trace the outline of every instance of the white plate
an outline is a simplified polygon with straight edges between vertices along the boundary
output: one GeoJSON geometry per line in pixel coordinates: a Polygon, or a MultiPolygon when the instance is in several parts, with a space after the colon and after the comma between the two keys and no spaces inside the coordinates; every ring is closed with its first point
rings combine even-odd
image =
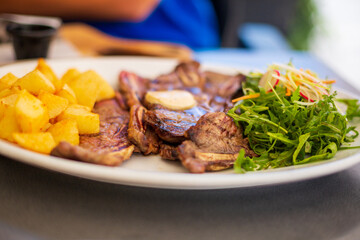
{"type": "MultiPolygon", "coordinates": [[[[228,170],[215,173],[191,174],[178,162],[162,160],[157,156],[145,157],[139,154],[135,154],[120,167],[108,167],[73,161],[39,154],[20,148],[13,144],[0,140],[0,153],[6,156],[25,163],[51,170],[90,179],[119,184],[158,188],[191,189],[212,189],[255,186],[282,183],[303,180],[335,173],[353,166],[360,162],[360,149],[354,150],[339,151],[334,159],[314,164],[241,174],[234,174],[233,170],[228,170]]],[[[117,76],[121,70],[133,71],[143,76],[151,77],[171,71],[176,64],[176,60],[155,58],[135,57],[107,57],[105,58],[88,58],[57,60],[48,60],[48,62],[59,76],[70,68],[77,68],[82,71],[93,69],[102,75],[112,86],[117,87],[117,76]]],[[[36,65],[36,61],[27,61],[0,67],[0,77],[9,72],[19,77],[32,70],[36,65]]],[[[232,68],[216,66],[203,65],[205,69],[210,69],[226,73],[234,73],[238,70],[232,68]]],[[[342,96],[355,97],[341,91],[342,96]]],[[[355,145],[360,145],[360,138],[358,138],[355,145]]],[[[359,123],[356,129],[360,129],[359,123]]]]}

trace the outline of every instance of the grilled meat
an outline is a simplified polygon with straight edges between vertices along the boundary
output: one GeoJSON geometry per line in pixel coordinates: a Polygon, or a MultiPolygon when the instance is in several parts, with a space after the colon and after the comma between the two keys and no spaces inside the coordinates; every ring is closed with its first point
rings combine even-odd
{"type": "MultiPolygon", "coordinates": [[[[198,144],[197,136],[193,140],[188,133],[191,140],[185,141],[187,138],[186,132],[194,132],[190,129],[205,129],[196,125],[201,116],[209,112],[221,112],[225,111],[231,107],[231,99],[241,86],[241,83],[245,80],[245,76],[240,74],[234,76],[212,72],[211,71],[201,72],[199,63],[194,61],[181,63],[176,66],[173,72],[161,75],[153,80],[145,79],[131,73],[122,72],[119,78],[120,84],[120,90],[126,98],[126,102],[131,109],[130,115],[129,134],[129,138],[140,150],[144,154],[156,153],[160,151],[160,155],[164,158],[169,159],[177,159],[180,153],[180,158],[185,166],[186,166],[193,172],[199,172],[222,169],[232,166],[241,146],[248,149],[248,145],[245,139],[241,139],[243,145],[239,145],[236,141],[228,143],[228,148],[233,147],[233,151],[224,152],[222,149],[213,150],[198,144]],[[197,106],[191,109],[181,111],[171,110],[157,104],[150,104],[145,101],[145,95],[147,91],[179,90],[177,89],[190,91],[197,102],[197,106]],[[196,164],[200,166],[196,171],[196,164]],[[156,132],[157,138],[152,131],[156,132]],[[177,148],[178,144],[182,144],[177,148]]],[[[241,132],[235,132],[236,127],[226,115],[219,113],[215,113],[228,120],[235,135],[241,136],[241,132]]],[[[221,135],[216,136],[215,131],[217,127],[214,122],[213,129],[212,138],[219,140],[225,137],[221,135]]],[[[207,118],[206,122],[214,121],[207,118]]],[[[214,145],[217,146],[215,141],[214,145]]]]}
{"type": "Polygon", "coordinates": [[[128,133],[129,140],[145,155],[152,154],[150,153],[157,154],[159,150],[160,141],[152,129],[144,121],[144,115],[147,110],[142,106],[141,102],[145,94],[148,87],[149,80],[140,77],[135,74],[124,71],[122,71],[119,76],[119,83],[120,91],[125,97],[128,108],[130,108],[130,115],[128,133]]]}
{"type": "Polygon", "coordinates": [[[200,70],[200,63],[199,63],[195,61],[190,61],[188,62],[183,62],[177,65],[174,71],[180,79],[184,87],[189,87],[187,88],[196,87],[203,89],[205,82],[205,78],[203,74],[200,70]]]}
{"type": "Polygon", "coordinates": [[[149,110],[145,113],[144,117],[144,121],[153,128],[159,137],[163,140],[170,143],[180,143],[186,139],[184,135],[187,130],[192,126],[194,126],[201,116],[210,111],[201,105],[187,110],[182,110],[176,111],[167,109],[160,105],[152,105],[149,110]]]}
{"type": "Polygon", "coordinates": [[[209,101],[209,105],[215,112],[220,111],[224,112],[231,108],[232,106],[231,100],[241,88],[242,82],[246,81],[246,76],[242,74],[232,75],[223,74],[215,72],[209,71],[205,71],[204,73],[206,80],[205,88],[204,89],[204,93],[208,95],[209,101]]]}
{"type": "Polygon", "coordinates": [[[127,106],[129,108],[134,105],[141,105],[141,102],[148,88],[149,79],[146,79],[139,76],[133,73],[125,71],[122,71],[119,76],[119,89],[121,94],[125,96],[127,106]]]}
{"type": "Polygon", "coordinates": [[[55,147],[51,153],[51,155],[61,157],[92,163],[114,166],[119,165],[125,160],[129,159],[134,149],[134,145],[128,140],[128,133],[129,113],[119,107],[118,101],[114,99],[104,100],[95,104],[93,112],[98,113],[100,117],[100,131],[98,134],[86,135],[80,135],[80,142],[79,146],[73,146],[65,142],[60,143],[57,147],[55,147]]]}
{"type": "Polygon", "coordinates": [[[216,171],[232,167],[234,162],[236,159],[240,149],[244,149],[247,157],[248,156],[252,157],[257,155],[250,149],[247,139],[242,137],[242,130],[236,126],[232,119],[222,112],[217,112],[213,113],[208,113],[202,116],[198,121],[196,125],[192,127],[186,132],[185,136],[190,139],[185,141],[177,148],[179,157],[183,165],[192,173],[202,173],[206,171],[216,171]]]}
{"type": "Polygon", "coordinates": [[[152,154],[157,154],[159,150],[159,146],[160,142],[157,136],[152,128],[143,121],[146,110],[143,106],[139,105],[133,105],[130,110],[130,118],[128,132],[128,137],[131,142],[135,144],[144,155],[152,154]]]}
{"type": "Polygon", "coordinates": [[[189,127],[194,125],[201,115],[207,112],[206,107],[196,107],[190,110],[184,111],[172,111],[159,106],[148,107],[148,112],[141,104],[149,105],[143,102],[144,96],[147,90],[162,90],[187,89],[195,95],[196,100],[204,106],[206,106],[207,96],[202,94],[201,89],[206,81],[203,75],[199,70],[200,64],[194,61],[188,62],[179,64],[172,73],[160,76],[151,81],[140,77],[135,74],[124,71],[119,74],[119,83],[120,91],[125,96],[127,105],[131,108],[129,128],[129,138],[140,150],[144,154],[157,153],[160,142],[154,135],[151,130],[154,128],[158,136],[165,141],[179,143],[184,140],[183,134],[189,127]]]}
{"type": "Polygon", "coordinates": [[[147,91],[173,90],[178,89],[185,89],[195,94],[200,93],[204,85],[205,81],[205,76],[199,71],[200,64],[194,60],[193,61],[181,63],[176,67],[174,71],[168,74],[163,74],[152,80],[147,79],[130,72],[122,71],[119,76],[119,86],[120,92],[125,96],[127,104],[129,108],[134,105],[142,103],[143,98],[147,91]]]}
{"type": "Polygon", "coordinates": [[[159,150],[160,155],[163,159],[172,160],[178,160],[178,153],[177,149],[178,145],[177,145],[162,143],[160,146],[160,152],[159,150]]]}
{"type": "Polygon", "coordinates": [[[130,158],[134,149],[134,145],[124,148],[118,151],[110,152],[98,153],[82,147],[78,146],[74,146],[67,142],[61,142],[52,150],[51,155],[53,156],[70,159],[84,162],[102,165],[111,166],[117,166],[121,164],[125,160],[130,158]]]}
{"type": "Polygon", "coordinates": [[[187,62],[183,62],[179,64],[175,67],[174,71],[168,74],[164,74],[159,76],[153,80],[148,83],[148,89],[152,91],[166,90],[185,89],[200,89],[200,92],[204,86],[205,82],[205,78],[204,74],[200,70],[200,64],[195,61],[189,61],[187,62]]]}

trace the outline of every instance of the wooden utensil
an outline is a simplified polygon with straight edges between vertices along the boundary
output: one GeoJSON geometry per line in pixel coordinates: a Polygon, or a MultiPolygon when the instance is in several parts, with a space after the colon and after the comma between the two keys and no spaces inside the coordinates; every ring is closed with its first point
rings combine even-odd
{"type": "Polygon", "coordinates": [[[100,55],[118,55],[122,54],[127,55],[141,55],[165,57],[176,58],[182,60],[191,60],[193,54],[190,48],[183,45],[178,44],[150,41],[126,39],[114,37],[101,32],[98,30],[88,25],[81,23],[71,23],[69,24],[65,24],[60,28],[59,33],[61,37],[67,40],[75,46],[79,51],[85,55],[89,55],[93,56],[100,55]]]}

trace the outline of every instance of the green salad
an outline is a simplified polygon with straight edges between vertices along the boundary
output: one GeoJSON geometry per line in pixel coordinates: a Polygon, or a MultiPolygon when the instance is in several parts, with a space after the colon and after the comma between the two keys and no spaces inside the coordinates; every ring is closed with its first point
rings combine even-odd
{"type": "Polygon", "coordinates": [[[335,80],[321,80],[312,72],[308,70],[298,70],[291,65],[272,64],[265,74],[253,73],[248,76],[246,81],[243,85],[244,96],[234,100],[236,104],[227,114],[232,118],[238,126],[243,128],[244,136],[248,138],[251,147],[258,157],[251,158],[245,156],[245,150],[241,150],[234,165],[236,172],[245,173],[243,172],[296,165],[331,159],[340,149],[359,148],[357,147],[344,147],[343,144],[352,142],[359,134],[354,126],[349,126],[349,120],[360,116],[360,107],[358,100],[346,99],[336,99],[336,92],[330,95],[330,86],[335,80]],[[339,112],[336,101],[344,103],[348,106],[346,115],[339,112]]]}

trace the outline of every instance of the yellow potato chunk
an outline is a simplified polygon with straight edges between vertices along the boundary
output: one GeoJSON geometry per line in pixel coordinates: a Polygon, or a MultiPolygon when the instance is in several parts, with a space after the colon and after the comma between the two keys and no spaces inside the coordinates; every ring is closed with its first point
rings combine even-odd
{"type": "Polygon", "coordinates": [[[13,93],[15,94],[12,94],[8,96],[4,97],[0,99],[0,104],[4,104],[14,106],[19,95],[18,93],[13,93]]]}
{"type": "Polygon", "coordinates": [[[20,88],[18,87],[13,87],[5,89],[1,91],[0,92],[0,98],[6,97],[13,94],[20,92],[20,88]]]}
{"type": "Polygon", "coordinates": [[[10,95],[6,97],[0,99],[0,117],[1,119],[3,115],[5,111],[5,109],[9,106],[15,107],[15,103],[18,97],[18,94],[14,94],[10,95]]]}
{"type": "Polygon", "coordinates": [[[0,119],[0,138],[13,142],[14,140],[12,135],[14,132],[18,132],[21,130],[20,129],[16,120],[15,106],[13,105],[4,104],[4,108],[2,110],[2,115],[0,119]]]}
{"type": "Polygon", "coordinates": [[[42,90],[39,94],[38,99],[42,101],[44,103],[48,110],[49,116],[50,119],[55,117],[59,115],[60,113],[66,109],[69,103],[69,101],[65,98],[43,91],[42,90]]]}
{"type": "Polygon", "coordinates": [[[41,153],[49,154],[51,151],[56,145],[54,140],[52,136],[49,132],[42,132],[40,133],[14,133],[13,136],[14,139],[17,144],[24,148],[41,153]]]}
{"type": "Polygon", "coordinates": [[[75,92],[76,97],[79,104],[90,107],[92,109],[98,96],[98,94],[100,90],[98,81],[94,80],[94,75],[92,71],[88,71],[83,73],[79,76],[68,83],[69,87],[75,92]]]}
{"type": "Polygon", "coordinates": [[[0,79],[0,91],[2,91],[2,90],[10,88],[18,79],[16,76],[11,73],[8,73],[1,78],[0,79]]]}
{"type": "Polygon", "coordinates": [[[65,84],[69,82],[77,77],[81,74],[77,69],[73,68],[68,70],[67,71],[62,77],[61,80],[63,84],[65,84]]]}
{"type": "Polygon", "coordinates": [[[84,75],[85,75],[90,79],[98,83],[99,88],[99,92],[96,101],[98,101],[106,99],[110,99],[114,97],[115,97],[115,92],[108,82],[101,77],[98,73],[92,70],[90,70],[84,73],[84,75]]]}
{"type": "Polygon", "coordinates": [[[49,128],[48,130],[52,135],[55,141],[56,145],[60,142],[63,141],[69,142],[70,144],[77,145],[79,144],[79,133],[76,120],[72,119],[65,119],[63,120],[58,122],[49,128]]]}
{"type": "Polygon", "coordinates": [[[91,111],[90,107],[89,107],[82,105],[76,104],[72,104],[71,106],[72,108],[81,109],[88,112],[92,112],[91,111]]]}
{"type": "Polygon", "coordinates": [[[40,132],[44,132],[48,131],[48,130],[52,125],[49,121],[47,124],[43,126],[40,130],[40,132]]]}
{"type": "Polygon", "coordinates": [[[14,86],[18,86],[22,89],[26,89],[27,90],[31,93],[35,95],[39,94],[40,90],[46,91],[50,93],[54,93],[55,92],[55,88],[52,82],[43,74],[38,70],[37,69],[33,71],[32,71],[16,81],[14,85],[14,86]]]}
{"type": "Polygon", "coordinates": [[[75,105],[71,105],[58,116],[57,119],[59,121],[66,119],[72,119],[76,120],[79,133],[80,134],[94,134],[99,132],[100,124],[99,115],[91,112],[86,107],[74,104],[75,105]]]}
{"type": "Polygon", "coordinates": [[[22,132],[30,133],[33,132],[39,132],[49,121],[49,116],[48,111],[44,103],[25,90],[22,90],[15,104],[16,118],[22,132]]]}
{"type": "Polygon", "coordinates": [[[76,96],[74,92],[68,85],[69,84],[64,84],[64,86],[60,91],[56,93],[56,95],[67,99],[68,100],[70,104],[76,104],[77,102],[76,96]]]}
{"type": "Polygon", "coordinates": [[[58,78],[52,69],[46,62],[43,58],[39,58],[41,59],[38,59],[38,63],[36,67],[36,69],[40,71],[44,76],[52,82],[56,90],[57,91],[61,89],[62,89],[63,85],[62,81],[58,78]]]}

